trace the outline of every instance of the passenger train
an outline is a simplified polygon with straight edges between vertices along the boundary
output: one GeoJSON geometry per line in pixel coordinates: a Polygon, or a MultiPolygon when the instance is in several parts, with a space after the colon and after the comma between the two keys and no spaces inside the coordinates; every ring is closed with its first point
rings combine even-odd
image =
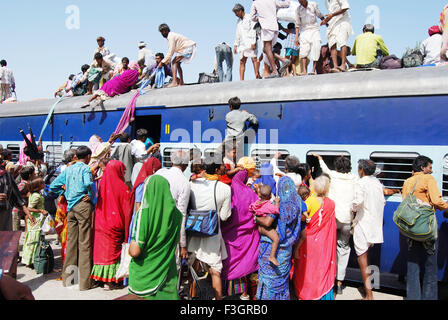
{"type": "MultiPolygon", "coordinates": [[[[331,169],[334,158],[343,155],[349,157],[352,163],[353,173],[357,174],[357,164],[359,159],[372,159],[382,171],[378,176],[385,186],[394,189],[401,189],[403,183],[411,174],[413,160],[419,155],[426,155],[434,161],[434,176],[444,196],[448,197],[448,175],[444,175],[444,161],[448,153],[448,139],[444,130],[448,123],[448,67],[438,67],[331,74],[314,76],[224,83],[189,85],[177,88],[150,90],[138,98],[135,121],[128,130],[133,137],[138,128],[147,128],[153,140],[160,141],[164,166],[170,166],[169,156],[173,148],[199,148],[203,155],[212,153],[224,137],[226,127],[225,116],[229,109],[227,103],[230,97],[238,96],[243,102],[242,108],[256,115],[259,120],[256,136],[245,140],[245,153],[256,158],[259,164],[269,160],[279,151],[297,156],[302,162],[308,161],[313,170],[313,175],[319,174],[319,164],[311,154],[320,153],[331,169]]],[[[74,146],[87,145],[90,137],[94,132],[106,140],[115,129],[134,92],[111,99],[92,109],[81,109],[88,97],[65,98],[57,107],[43,138],[44,149],[48,151],[46,161],[58,165],[64,150],[74,146]]],[[[0,143],[17,154],[22,140],[19,130],[30,125],[37,136],[55,100],[42,100],[0,106],[0,143]]],[[[392,220],[393,213],[401,201],[401,195],[388,196],[384,214],[384,244],[375,247],[371,263],[378,266],[382,272],[405,276],[406,268],[407,244],[392,220]]],[[[438,267],[440,281],[448,282],[448,222],[439,211],[437,215],[440,229],[438,267]]],[[[358,268],[352,249],[351,266],[358,268]]]]}

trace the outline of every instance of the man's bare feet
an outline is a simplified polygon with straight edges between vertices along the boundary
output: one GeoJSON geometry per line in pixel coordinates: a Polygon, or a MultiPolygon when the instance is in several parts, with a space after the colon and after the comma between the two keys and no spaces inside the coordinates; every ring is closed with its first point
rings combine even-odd
{"type": "Polygon", "coordinates": [[[167,84],[167,88],[171,88],[179,86],[179,84],[175,83],[177,84],[173,83],[172,83],[168,85],[167,84]]]}
{"type": "Polygon", "coordinates": [[[280,266],[280,265],[276,258],[275,257],[271,257],[270,256],[269,261],[276,266],[280,266]]]}
{"type": "Polygon", "coordinates": [[[298,76],[305,76],[308,74],[306,73],[299,73],[298,76]]]}

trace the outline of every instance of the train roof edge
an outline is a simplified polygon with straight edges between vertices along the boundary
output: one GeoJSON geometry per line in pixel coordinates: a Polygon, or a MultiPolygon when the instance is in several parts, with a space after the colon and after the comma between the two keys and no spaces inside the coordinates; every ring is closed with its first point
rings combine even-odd
{"type": "MultiPolygon", "coordinates": [[[[362,71],[302,77],[287,78],[193,85],[167,89],[147,90],[145,95],[138,98],[137,107],[163,107],[167,108],[199,106],[209,106],[226,104],[230,97],[239,96],[244,104],[259,103],[319,100],[386,97],[439,95],[448,95],[448,66],[442,66],[376,71],[362,71]]],[[[46,115],[57,99],[50,99],[16,103],[5,105],[0,108],[0,117],[12,117],[30,115],[46,115]]],[[[87,103],[88,96],[64,98],[57,107],[55,113],[80,113],[92,110],[80,108],[87,103]]],[[[111,111],[125,108],[135,93],[133,92],[118,96],[104,102],[103,106],[96,107],[97,111],[103,107],[106,111],[111,111]]]]}

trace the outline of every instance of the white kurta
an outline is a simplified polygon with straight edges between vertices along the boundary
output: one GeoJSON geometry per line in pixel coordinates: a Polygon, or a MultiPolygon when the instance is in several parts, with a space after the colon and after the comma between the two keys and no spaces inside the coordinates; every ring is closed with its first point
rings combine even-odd
{"type": "Polygon", "coordinates": [[[355,229],[359,228],[364,235],[366,241],[371,244],[383,243],[383,218],[385,203],[386,203],[383,191],[383,186],[377,178],[372,176],[365,176],[356,182],[355,191],[355,197],[352,206],[352,210],[357,213],[354,221],[355,229]]]}
{"type": "MultiPolygon", "coordinates": [[[[329,26],[327,30],[327,35],[330,48],[336,44],[338,48],[342,47],[347,45],[347,41],[350,35],[354,34],[351,23],[351,19],[350,17],[349,10],[341,15],[336,16],[332,18],[329,22],[329,26]]],[[[343,9],[351,9],[347,0],[326,0],[326,5],[329,13],[334,13],[339,11],[343,9]]]]}
{"type": "MultiPolygon", "coordinates": [[[[190,202],[191,208],[195,210],[215,210],[214,189],[216,182],[216,201],[218,214],[220,220],[225,221],[231,216],[231,188],[227,185],[223,183],[215,181],[211,181],[203,179],[198,179],[190,183],[191,187],[190,202]]],[[[206,238],[196,237],[188,237],[188,251],[195,253],[197,259],[211,266],[216,272],[221,272],[222,268],[222,260],[227,259],[227,252],[224,240],[223,240],[220,227],[218,233],[216,236],[206,238]]]]}
{"type": "Polygon", "coordinates": [[[350,224],[352,220],[351,207],[354,199],[355,193],[355,186],[357,178],[354,174],[350,173],[342,173],[329,169],[323,160],[320,160],[320,164],[322,171],[330,176],[331,180],[330,188],[328,197],[335,202],[335,209],[336,219],[341,223],[350,224]]]}
{"type": "Polygon", "coordinates": [[[256,38],[256,32],[254,29],[255,23],[251,20],[249,15],[246,14],[243,19],[239,19],[237,23],[236,34],[236,38],[234,46],[236,46],[238,51],[240,55],[240,59],[247,57],[251,58],[253,57],[257,57],[257,53],[256,50],[252,50],[252,45],[256,43],[257,39],[256,38]]]}

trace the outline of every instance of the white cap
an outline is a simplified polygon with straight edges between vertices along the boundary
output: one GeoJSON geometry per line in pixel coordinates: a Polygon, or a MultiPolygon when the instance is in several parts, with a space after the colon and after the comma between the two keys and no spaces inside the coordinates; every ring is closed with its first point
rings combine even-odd
{"type": "Polygon", "coordinates": [[[140,47],[146,47],[146,43],[144,41],[140,41],[138,45],[140,47]]]}

